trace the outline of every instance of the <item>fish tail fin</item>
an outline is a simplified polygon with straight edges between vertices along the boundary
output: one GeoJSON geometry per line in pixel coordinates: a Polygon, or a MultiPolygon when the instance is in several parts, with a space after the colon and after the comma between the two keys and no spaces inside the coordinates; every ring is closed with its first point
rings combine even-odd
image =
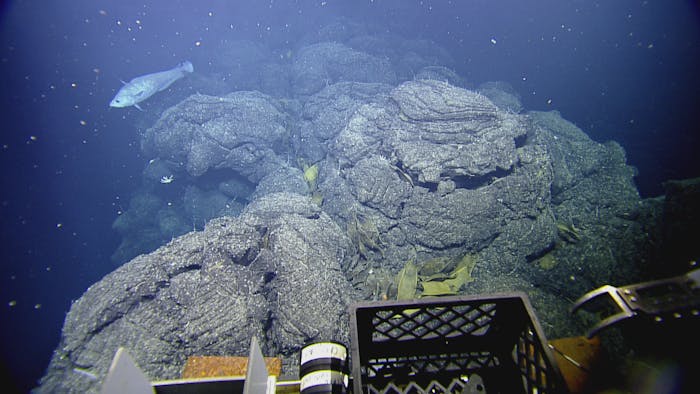
{"type": "Polygon", "coordinates": [[[189,61],[185,61],[179,64],[179,68],[186,72],[192,73],[194,70],[193,64],[189,61]]]}

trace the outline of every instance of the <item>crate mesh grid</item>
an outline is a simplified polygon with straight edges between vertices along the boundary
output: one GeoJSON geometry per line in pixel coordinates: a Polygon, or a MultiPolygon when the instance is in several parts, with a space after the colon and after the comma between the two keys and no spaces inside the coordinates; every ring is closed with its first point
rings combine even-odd
{"type": "Polygon", "coordinates": [[[411,382],[403,388],[391,383],[386,386],[383,390],[379,391],[372,387],[368,392],[372,394],[421,394],[425,393],[438,394],[445,393],[456,394],[460,394],[463,392],[465,385],[460,379],[453,379],[446,387],[439,382],[435,381],[431,381],[426,387],[422,387],[414,382],[411,382]]]}
{"type": "Polygon", "coordinates": [[[496,308],[496,304],[484,304],[477,307],[466,305],[460,305],[422,309],[397,309],[377,311],[371,320],[375,328],[372,340],[378,342],[395,340],[402,341],[420,339],[449,338],[464,335],[482,335],[492,321],[496,308]]]}
{"type": "Polygon", "coordinates": [[[541,349],[541,344],[537,341],[532,329],[528,327],[528,329],[522,333],[518,340],[515,358],[518,362],[522,377],[526,382],[529,391],[532,392],[538,387],[547,387],[547,364],[541,349]]]}
{"type": "Polygon", "coordinates": [[[361,384],[361,393],[441,393],[462,392],[461,379],[474,374],[485,378],[487,392],[557,393],[566,391],[563,381],[546,345],[542,346],[539,326],[524,295],[517,293],[494,298],[464,297],[447,297],[444,301],[388,302],[378,308],[376,304],[358,305],[351,313],[353,332],[353,366],[353,378],[361,384]],[[367,353],[361,357],[362,349],[358,349],[358,339],[367,353]]]}
{"type": "Polygon", "coordinates": [[[405,371],[409,370],[414,374],[424,373],[431,374],[446,372],[450,372],[459,373],[460,371],[473,370],[481,368],[498,366],[500,362],[491,352],[482,352],[480,353],[451,353],[427,356],[422,358],[412,357],[398,357],[369,359],[365,371],[368,377],[386,376],[385,371],[405,371]]]}

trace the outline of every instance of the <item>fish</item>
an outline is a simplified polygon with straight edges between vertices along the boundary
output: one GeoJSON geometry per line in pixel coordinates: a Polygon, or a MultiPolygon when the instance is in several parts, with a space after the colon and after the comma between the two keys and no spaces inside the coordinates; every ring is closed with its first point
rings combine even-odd
{"type": "Polygon", "coordinates": [[[147,99],[158,92],[166,89],[176,81],[184,77],[185,75],[194,71],[194,67],[190,61],[184,61],[172,69],[164,71],[148,74],[133,78],[130,82],[121,81],[124,85],[120,89],[110,103],[110,107],[122,108],[130,106],[133,106],[140,110],[144,110],[138,104],[147,99]]]}

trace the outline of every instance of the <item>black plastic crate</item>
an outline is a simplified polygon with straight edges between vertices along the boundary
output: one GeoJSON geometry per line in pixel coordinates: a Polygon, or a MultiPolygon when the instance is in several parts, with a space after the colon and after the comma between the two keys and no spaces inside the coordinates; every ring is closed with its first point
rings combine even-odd
{"type": "Polygon", "coordinates": [[[351,327],[351,361],[354,393],[460,393],[468,386],[466,391],[482,389],[489,393],[564,393],[566,388],[560,372],[551,354],[539,323],[525,293],[510,293],[485,296],[442,297],[407,301],[391,301],[353,304],[350,309],[351,327]]]}

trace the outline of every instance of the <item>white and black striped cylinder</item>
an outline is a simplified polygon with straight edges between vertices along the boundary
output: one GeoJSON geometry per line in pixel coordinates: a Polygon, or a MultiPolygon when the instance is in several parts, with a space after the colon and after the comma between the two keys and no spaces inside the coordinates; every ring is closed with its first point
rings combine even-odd
{"type": "Polygon", "coordinates": [[[348,351],[346,346],[337,342],[327,341],[329,342],[318,342],[307,345],[302,349],[300,357],[300,379],[301,377],[300,390],[300,394],[320,394],[324,393],[343,394],[347,393],[349,378],[349,372],[348,351]]]}

